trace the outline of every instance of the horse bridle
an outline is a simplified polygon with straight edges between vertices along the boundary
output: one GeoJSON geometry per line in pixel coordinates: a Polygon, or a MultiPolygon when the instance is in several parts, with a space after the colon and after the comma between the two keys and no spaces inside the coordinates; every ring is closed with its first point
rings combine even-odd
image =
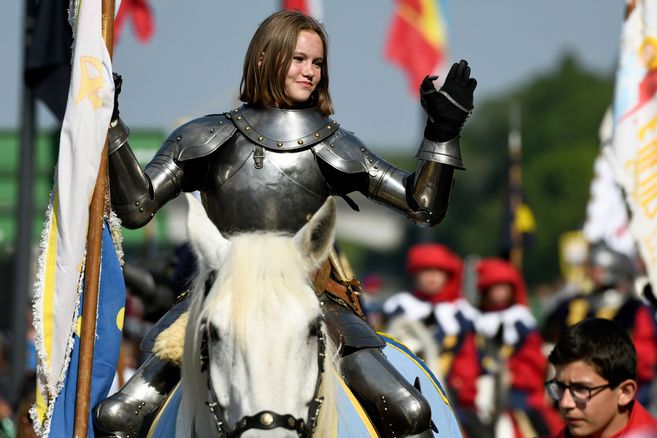
{"type": "MultiPolygon", "coordinates": [[[[240,437],[243,433],[251,429],[257,429],[266,430],[278,428],[283,428],[296,431],[299,437],[311,437],[316,427],[319,414],[324,399],[319,394],[323,374],[325,370],[326,346],[326,340],[322,325],[322,317],[318,317],[314,324],[313,328],[316,332],[318,347],[318,372],[314,392],[311,400],[308,404],[308,412],[306,420],[288,414],[282,415],[270,410],[264,410],[250,416],[245,416],[236,423],[231,431],[228,427],[225,415],[225,408],[219,403],[211,385],[209,371],[209,355],[208,340],[212,335],[207,320],[201,322],[202,335],[200,353],[201,372],[208,372],[207,384],[210,401],[205,401],[212,415],[219,437],[226,438],[240,437]]],[[[206,296],[209,291],[208,284],[214,277],[212,274],[206,283],[206,296]]]]}

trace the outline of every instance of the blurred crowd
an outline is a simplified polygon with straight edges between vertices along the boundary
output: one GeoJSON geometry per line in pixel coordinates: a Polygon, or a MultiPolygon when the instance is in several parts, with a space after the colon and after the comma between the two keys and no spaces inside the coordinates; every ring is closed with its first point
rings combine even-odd
{"type": "Polygon", "coordinates": [[[402,341],[427,363],[448,393],[466,434],[471,437],[531,437],[557,434],[564,426],[555,403],[547,397],[544,385],[554,372],[548,365],[547,357],[555,343],[568,327],[590,317],[614,320],[629,334],[637,351],[638,359],[637,376],[638,390],[636,399],[654,412],[657,403],[656,386],[653,382],[657,368],[657,337],[655,309],[641,299],[643,290],[637,291],[635,284],[646,285],[638,280],[642,271],[638,262],[601,244],[591,245],[588,250],[586,287],[567,285],[538,305],[539,315],[533,313],[525,283],[519,271],[506,260],[487,258],[466,262],[444,245],[429,243],[412,246],[407,252],[406,267],[410,279],[409,290],[388,294],[376,292],[380,285],[370,279],[364,285],[375,293],[367,293],[364,301],[372,325],[402,341]],[[474,285],[472,293],[464,293],[464,283],[468,281],[474,285]]]}

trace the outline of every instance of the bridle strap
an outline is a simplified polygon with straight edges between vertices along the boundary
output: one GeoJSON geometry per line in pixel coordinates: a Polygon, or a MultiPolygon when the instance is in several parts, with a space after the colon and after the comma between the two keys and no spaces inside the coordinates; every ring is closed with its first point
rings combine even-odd
{"type": "MultiPolygon", "coordinates": [[[[237,423],[232,431],[227,430],[227,422],[224,415],[225,409],[220,405],[210,384],[210,380],[208,375],[208,389],[210,401],[206,403],[211,412],[219,436],[229,438],[238,437],[247,430],[254,429],[268,430],[281,427],[290,430],[295,430],[300,437],[310,437],[316,428],[320,410],[324,399],[318,395],[325,369],[326,343],[325,333],[321,330],[321,316],[317,321],[318,356],[317,354],[318,372],[313,397],[308,405],[307,422],[288,414],[281,415],[271,411],[265,410],[251,416],[245,416],[237,423]]],[[[201,350],[201,372],[209,371],[208,339],[207,328],[204,327],[201,350]]],[[[206,327],[206,322],[201,325],[206,327]]]]}
{"type": "Polygon", "coordinates": [[[229,436],[238,437],[247,430],[254,429],[268,430],[281,427],[290,430],[294,430],[301,436],[305,436],[306,432],[306,426],[303,419],[298,419],[290,415],[281,415],[274,412],[265,410],[258,413],[252,416],[246,416],[239,421],[229,436]]]}

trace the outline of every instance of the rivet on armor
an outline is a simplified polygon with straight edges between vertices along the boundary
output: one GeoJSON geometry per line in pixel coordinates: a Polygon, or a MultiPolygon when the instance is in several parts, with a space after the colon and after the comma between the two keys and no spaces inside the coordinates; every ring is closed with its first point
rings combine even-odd
{"type": "Polygon", "coordinates": [[[236,109],[234,110],[232,111],[236,113],[239,111],[236,109]]]}
{"type": "Polygon", "coordinates": [[[314,135],[317,139],[318,137],[319,139],[320,135],[319,133],[315,133],[314,135]]]}
{"type": "Polygon", "coordinates": [[[140,204],[139,200],[138,202],[137,200],[135,203],[135,206],[139,206],[140,204]]]}
{"type": "Polygon", "coordinates": [[[328,124],[327,129],[331,129],[331,126],[329,125],[328,124]]]}
{"type": "Polygon", "coordinates": [[[277,147],[282,147],[283,145],[283,143],[282,142],[278,142],[277,145],[277,147]]]}
{"type": "Polygon", "coordinates": [[[251,129],[250,126],[246,126],[245,129],[247,131],[249,131],[251,129]]]}
{"type": "Polygon", "coordinates": [[[223,121],[219,121],[219,124],[223,124],[223,121]]]}
{"type": "Polygon", "coordinates": [[[373,167],[374,169],[378,169],[378,165],[374,165],[373,167]]]}
{"type": "Polygon", "coordinates": [[[331,148],[334,148],[335,146],[332,142],[330,145],[331,148]]]}
{"type": "Polygon", "coordinates": [[[362,148],[361,146],[361,150],[360,148],[361,152],[365,152],[365,148],[362,148]]]}
{"type": "Polygon", "coordinates": [[[336,121],[331,122],[334,124],[335,124],[338,122],[336,121]]]}
{"type": "Polygon", "coordinates": [[[176,141],[179,141],[183,138],[181,136],[177,136],[176,141]]]}
{"type": "Polygon", "coordinates": [[[142,208],[140,208],[139,211],[142,212],[145,210],[142,208]]]}
{"type": "Polygon", "coordinates": [[[239,116],[235,119],[240,120],[243,118],[240,116],[239,116]]]}
{"type": "Polygon", "coordinates": [[[212,133],[216,130],[213,128],[211,128],[210,131],[212,133]]]}
{"type": "Polygon", "coordinates": [[[312,213],[308,213],[306,216],[306,221],[310,221],[310,220],[312,217],[313,216],[312,213]]]}
{"type": "Polygon", "coordinates": [[[260,141],[264,140],[264,137],[260,136],[258,138],[259,142],[260,141]]]}
{"type": "Polygon", "coordinates": [[[368,159],[369,164],[370,163],[373,163],[373,160],[372,159],[368,159]]]}
{"type": "Polygon", "coordinates": [[[139,413],[140,412],[136,411],[135,410],[134,415],[138,415],[139,413]]]}
{"type": "Polygon", "coordinates": [[[273,418],[271,414],[267,413],[263,413],[260,417],[260,423],[264,426],[268,426],[272,424],[273,422],[273,418]]]}
{"type": "Polygon", "coordinates": [[[301,145],[305,142],[304,141],[300,139],[300,140],[297,141],[298,144],[301,145]]]}

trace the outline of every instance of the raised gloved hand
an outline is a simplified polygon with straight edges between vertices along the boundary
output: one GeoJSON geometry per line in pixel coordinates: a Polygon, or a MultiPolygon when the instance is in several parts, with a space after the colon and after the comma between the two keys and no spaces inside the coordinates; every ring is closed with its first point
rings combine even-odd
{"type": "Polygon", "coordinates": [[[116,73],[113,73],[113,79],[115,88],[114,97],[114,101],[113,112],[111,118],[111,124],[117,121],[119,117],[119,110],[118,97],[121,91],[122,81],[122,76],[116,73]]]}
{"type": "Polygon", "coordinates": [[[440,90],[435,89],[433,82],[438,76],[426,76],[420,87],[420,97],[421,103],[428,116],[424,137],[432,141],[449,141],[458,135],[465,121],[473,108],[473,96],[477,83],[475,79],[470,77],[470,68],[466,60],[462,60],[458,63],[454,63],[446,77],[444,84],[440,90]]]}

